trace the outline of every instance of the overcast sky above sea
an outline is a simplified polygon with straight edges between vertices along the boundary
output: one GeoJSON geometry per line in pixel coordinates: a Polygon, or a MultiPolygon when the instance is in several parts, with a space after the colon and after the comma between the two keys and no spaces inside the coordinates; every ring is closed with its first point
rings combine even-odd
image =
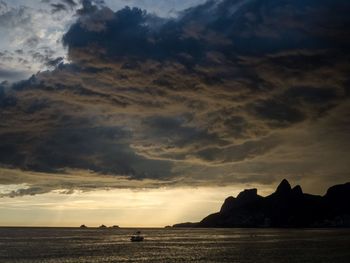
{"type": "MultiPolygon", "coordinates": [[[[349,181],[350,133],[349,46],[350,2],[338,0],[194,0],[190,1],[142,0],[0,0],[0,152],[0,198],[4,201],[0,208],[7,216],[0,224],[26,224],[42,212],[40,224],[47,224],[52,215],[71,208],[66,204],[70,199],[82,214],[107,202],[109,211],[123,222],[137,207],[140,216],[150,214],[171,202],[170,196],[180,196],[172,204],[177,212],[166,212],[154,225],[175,223],[186,219],[198,220],[207,213],[216,211],[225,197],[234,195],[244,188],[258,187],[261,195],[270,193],[284,177],[294,185],[301,184],[306,192],[324,194],[328,186],[349,181]],[[119,198],[131,205],[125,206],[111,200],[119,198]],[[28,211],[28,220],[19,217],[21,211],[28,211]],[[191,206],[200,207],[195,213],[191,206]]],[[[78,223],[74,221],[61,219],[53,224],[66,225],[78,223]]],[[[102,214],[96,214],[89,223],[93,224],[102,214]]]]}

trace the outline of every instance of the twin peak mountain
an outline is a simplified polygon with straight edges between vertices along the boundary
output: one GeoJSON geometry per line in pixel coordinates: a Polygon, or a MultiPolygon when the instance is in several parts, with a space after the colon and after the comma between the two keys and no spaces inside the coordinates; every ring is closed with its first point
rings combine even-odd
{"type": "Polygon", "coordinates": [[[243,190],[236,198],[231,196],[226,199],[219,212],[210,215],[206,217],[198,223],[185,223],[174,225],[174,227],[350,227],[350,183],[331,187],[324,196],[320,196],[303,193],[302,189],[299,185],[292,188],[288,181],[284,179],[278,186],[276,191],[270,195],[265,197],[259,196],[256,189],[243,190]]]}

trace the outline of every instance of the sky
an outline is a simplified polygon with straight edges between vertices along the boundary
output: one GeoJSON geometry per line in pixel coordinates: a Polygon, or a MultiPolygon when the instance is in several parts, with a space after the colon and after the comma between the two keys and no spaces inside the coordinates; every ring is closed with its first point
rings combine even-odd
{"type": "Polygon", "coordinates": [[[261,195],[271,194],[282,179],[286,178],[294,185],[300,184],[305,192],[323,195],[331,185],[349,182],[350,132],[349,46],[350,3],[339,0],[199,0],[186,1],[144,0],[0,0],[0,154],[0,225],[25,225],[72,226],[81,225],[161,226],[187,221],[197,221],[208,214],[219,210],[224,199],[246,188],[258,188],[261,195]]]}

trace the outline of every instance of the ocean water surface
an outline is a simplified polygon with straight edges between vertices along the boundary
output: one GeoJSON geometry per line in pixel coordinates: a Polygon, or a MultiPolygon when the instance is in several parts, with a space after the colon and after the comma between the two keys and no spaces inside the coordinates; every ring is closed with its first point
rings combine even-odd
{"type": "Polygon", "coordinates": [[[70,263],[89,262],[93,263],[98,262],[217,262],[250,263],[264,262],[269,263],[287,263],[291,262],[306,263],[350,263],[350,229],[225,229],[140,229],[145,237],[145,242],[131,243],[129,238],[136,229],[93,229],[63,228],[0,228],[0,262],[9,262],[24,263],[39,262],[48,263],[61,262],[70,263]]]}

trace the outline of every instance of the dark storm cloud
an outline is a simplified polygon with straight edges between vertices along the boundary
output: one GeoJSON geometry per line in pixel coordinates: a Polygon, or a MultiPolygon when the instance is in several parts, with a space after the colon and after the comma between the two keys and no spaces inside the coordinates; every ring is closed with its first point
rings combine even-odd
{"type": "Polygon", "coordinates": [[[253,110],[253,114],[258,116],[269,121],[278,123],[279,124],[286,125],[295,123],[303,121],[305,118],[303,114],[297,109],[287,104],[274,100],[268,99],[270,100],[266,100],[256,101],[252,106],[253,110]]]}
{"type": "Polygon", "coordinates": [[[84,19],[84,21],[73,25],[63,39],[65,44],[71,47],[84,47],[92,43],[98,43],[102,46],[107,49],[110,55],[127,55],[134,55],[132,54],[144,55],[151,50],[148,41],[147,27],[143,25],[146,21],[144,12],[136,8],[132,9],[127,8],[117,12],[116,14],[112,14],[112,20],[105,20],[100,17],[106,9],[97,10],[97,6],[93,6],[96,8],[90,18],[84,19]]]}
{"type": "MultiPolygon", "coordinates": [[[[17,99],[1,91],[0,96],[0,108],[7,110],[16,106],[17,114],[27,116],[21,126],[17,125],[17,131],[3,125],[1,135],[0,150],[2,162],[13,167],[18,167],[27,170],[56,173],[66,168],[83,169],[106,174],[124,175],[134,179],[151,178],[163,178],[170,177],[170,170],[171,166],[169,162],[156,162],[137,155],[130,147],[132,134],[121,127],[109,126],[102,126],[94,127],[93,120],[77,118],[59,113],[55,104],[42,98],[21,101],[17,105],[17,99]],[[34,133],[28,131],[28,127],[35,128],[31,124],[33,120],[37,120],[38,116],[41,116],[41,127],[34,133]]],[[[1,119],[6,120],[7,116],[6,111],[1,119]]],[[[9,124],[9,120],[4,122],[9,124]]]]}
{"type": "Polygon", "coordinates": [[[16,102],[16,98],[10,95],[6,94],[5,89],[1,83],[0,86],[0,109],[4,109],[9,107],[13,107],[16,106],[17,100],[16,102]]]}
{"type": "MultiPolygon", "coordinates": [[[[170,142],[176,147],[182,147],[196,142],[202,145],[204,145],[212,142],[225,145],[225,142],[219,139],[216,134],[209,134],[207,130],[202,130],[196,127],[186,126],[186,116],[172,117],[156,116],[152,116],[144,121],[145,126],[148,128],[149,132],[155,135],[155,138],[161,139],[165,139],[170,142]]],[[[187,117],[191,119],[191,116],[187,117]]]]}
{"type": "Polygon", "coordinates": [[[132,179],[172,180],[176,183],[195,185],[212,184],[222,185],[243,182],[257,182],[270,183],[288,175],[297,180],[304,173],[309,173],[305,180],[316,180],[311,171],[329,171],[329,176],[322,175],[325,181],[329,177],[345,178],[346,164],[339,156],[336,145],[341,145],[342,156],[348,156],[349,152],[342,142],[348,141],[348,123],[341,120],[347,119],[349,84],[349,49],[350,39],[348,33],[350,4],[337,0],[293,0],[253,0],[231,1],[211,1],[184,11],[176,19],[163,19],[136,8],[126,8],[115,12],[99,1],[82,1],[77,20],[69,29],[63,38],[64,45],[68,48],[71,64],[64,64],[60,58],[53,60],[49,51],[33,52],[32,56],[56,68],[52,71],[42,72],[28,80],[20,82],[3,92],[2,99],[12,98],[17,102],[9,106],[4,102],[5,113],[0,116],[0,163],[27,170],[56,173],[71,169],[90,170],[99,174],[122,175],[132,179]],[[327,168],[317,162],[324,159],[333,160],[327,168]],[[308,153],[301,159],[300,152],[308,153]]]}
{"type": "Polygon", "coordinates": [[[6,80],[10,80],[22,78],[26,76],[26,74],[25,73],[13,70],[10,70],[4,69],[0,67],[0,80],[4,79],[6,80]]]}
{"type": "Polygon", "coordinates": [[[233,162],[246,161],[244,160],[252,159],[257,156],[263,155],[276,146],[279,142],[277,138],[263,138],[256,141],[251,140],[245,142],[241,144],[220,148],[208,148],[200,151],[196,154],[201,158],[209,162],[212,162],[218,164],[223,164],[233,162]]]}
{"type": "Polygon", "coordinates": [[[335,90],[332,88],[319,88],[303,86],[299,87],[292,87],[288,90],[286,91],[284,95],[286,99],[290,101],[294,100],[296,102],[303,102],[315,104],[322,103],[326,103],[333,100],[337,98],[337,94],[335,90]]]}
{"type": "Polygon", "coordinates": [[[33,150],[33,158],[26,160],[25,166],[29,169],[45,172],[54,172],[63,167],[68,167],[78,169],[86,169],[107,174],[116,174],[128,176],[135,179],[139,179],[144,177],[153,178],[164,177],[169,176],[169,164],[157,162],[157,166],[152,160],[147,160],[136,155],[129,147],[129,135],[119,127],[99,127],[93,128],[83,127],[66,129],[62,127],[47,135],[45,140],[40,140],[33,143],[37,145],[33,150]],[[142,169],[144,165],[148,169],[142,169]]]}
{"type": "Polygon", "coordinates": [[[105,49],[105,57],[116,57],[131,56],[141,58],[170,58],[175,56],[178,60],[187,56],[197,60],[206,56],[206,52],[213,51],[220,52],[229,58],[241,54],[261,55],[291,49],[298,49],[309,48],[314,49],[337,48],[342,49],[349,45],[350,39],[345,30],[350,23],[346,10],[350,8],[349,4],[342,1],[318,1],[310,0],[301,2],[297,1],[282,1],[278,2],[254,0],[256,1],[210,1],[203,5],[184,11],[180,19],[159,23],[154,27],[152,22],[157,19],[141,10],[126,8],[116,12],[103,21],[99,20],[94,21],[95,17],[106,12],[107,7],[99,8],[88,1],[87,8],[91,14],[91,23],[103,24],[100,30],[90,30],[84,26],[86,19],[82,20],[71,27],[64,37],[64,44],[72,49],[87,47],[92,44],[105,49]]]}

